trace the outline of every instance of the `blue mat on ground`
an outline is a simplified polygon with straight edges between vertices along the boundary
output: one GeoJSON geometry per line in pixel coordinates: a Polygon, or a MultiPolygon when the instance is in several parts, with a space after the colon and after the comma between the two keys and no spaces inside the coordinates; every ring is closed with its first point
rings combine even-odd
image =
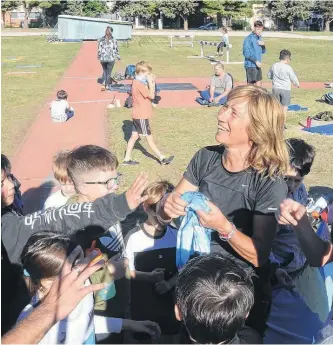
{"type": "Polygon", "coordinates": [[[326,125],[316,126],[308,128],[304,128],[301,130],[306,131],[311,133],[315,133],[325,135],[333,135],[333,124],[328,124],[326,125]]]}
{"type": "Polygon", "coordinates": [[[309,109],[306,107],[302,107],[301,105],[297,104],[292,104],[288,106],[288,111],[306,111],[309,109]]]}
{"type": "MultiPolygon", "coordinates": [[[[195,90],[199,90],[191,83],[158,83],[158,88],[159,90],[172,91],[176,91],[195,90]]],[[[123,85],[118,85],[112,86],[112,87],[110,91],[117,91],[121,93],[126,93],[131,87],[131,85],[123,85]]]]}

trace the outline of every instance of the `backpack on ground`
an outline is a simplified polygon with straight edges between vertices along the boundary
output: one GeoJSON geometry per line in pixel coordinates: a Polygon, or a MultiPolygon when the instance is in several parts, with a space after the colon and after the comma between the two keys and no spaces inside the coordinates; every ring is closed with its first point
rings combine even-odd
{"type": "Polygon", "coordinates": [[[325,112],[321,112],[317,114],[313,117],[314,120],[323,121],[329,121],[333,120],[333,112],[331,111],[323,111],[325,112]]]}
{"type": "Polygon", "coordinates": [[[135,75],[135,71],[136,69],[135,65],[127,65],[126,67],[125,74],[125,78],[128,79],[134,79],[135,75]]]}
{"type": "Polygon", "coordinates": [[[322,96],[322,100],[326,101],[324,102],[331,105],[333,105],[333,93],[331,92],[329,93],[328,93],[322,96]]]}

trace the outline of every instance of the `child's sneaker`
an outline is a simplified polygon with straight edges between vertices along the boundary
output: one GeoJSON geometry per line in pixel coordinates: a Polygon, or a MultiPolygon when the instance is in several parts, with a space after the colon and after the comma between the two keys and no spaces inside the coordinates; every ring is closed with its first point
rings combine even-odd
{"type": "Polygon", "coordinates": [[[105,91],[106,89],[106,87],[104,85],[101,87],[101,91],[105,91]]]}
{"type": "Polygon", "coordinates": [[[133,160],[129,160],[127,161],[123,161],[123,162],[122,164],[126,166],[132,166],[140,164],[138,161],[133,160]]]}
{"type": "Polygon", "coordinates": [[[152,103],[152,105],[155,109],[157,106],[157,104],[156,103],[152,103]]]}
{"type": "Polygon", "coordinates": [[[160,160],[160,164],[163,165],[167,165],[171,163],[173,161],[174,157],[175,156],[169,156],[171,157],[163,158],[164,159],[160,160]]]}

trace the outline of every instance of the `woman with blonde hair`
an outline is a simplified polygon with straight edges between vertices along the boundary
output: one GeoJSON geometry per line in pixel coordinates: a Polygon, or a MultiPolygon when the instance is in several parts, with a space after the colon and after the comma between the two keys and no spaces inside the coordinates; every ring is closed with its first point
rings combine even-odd
{"type": "Polygon", "coordinates": [[[248,324],[263,335],[271,301],[270,270],[269,255],[277,227],[276,213],[280,203],[286,197],[287,188],[283,178],[288,166],[288,153],[284,138],[284,115],[283,108],[275,98],[263,88],[249,85],[236,87],[229,93],[228,101],[219,111],[216,138],[219,145],[206,147],[196,153],[189,164],[181,180],[173,192],[167,195],[162,202],[160,215],[164,220],[185,215],[186,202],[181,199],[182,194],[189,191],[199,191],[209,198],[210,213],[197,212],[203,226],[215,230],[211,235],[211,252],[221,252],[258,276],[253,278],[255,289],[255,304],[249,315],[248,324]]]}

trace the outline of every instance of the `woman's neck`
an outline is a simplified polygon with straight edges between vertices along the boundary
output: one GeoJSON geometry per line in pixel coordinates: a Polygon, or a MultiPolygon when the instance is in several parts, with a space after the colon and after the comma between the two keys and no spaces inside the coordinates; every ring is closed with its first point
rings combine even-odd
{"type": "Polygon", "coordinates": [[[225,169],[231,172],[237,172],[242,171],[248,168],[249,166],[247,162],[247,157],[250,149],[249,145],[241,148],[228,148],[226,147],[222,157],[222,163],[225,169]]]}
{"type": "Polygon", "coordinates": [[[142,225],[144,226],[144,230],[150,235],[154,237],[162,234],[164,230],[164,226],[158,223],[156,220],[149,219],[142,225]]]}

